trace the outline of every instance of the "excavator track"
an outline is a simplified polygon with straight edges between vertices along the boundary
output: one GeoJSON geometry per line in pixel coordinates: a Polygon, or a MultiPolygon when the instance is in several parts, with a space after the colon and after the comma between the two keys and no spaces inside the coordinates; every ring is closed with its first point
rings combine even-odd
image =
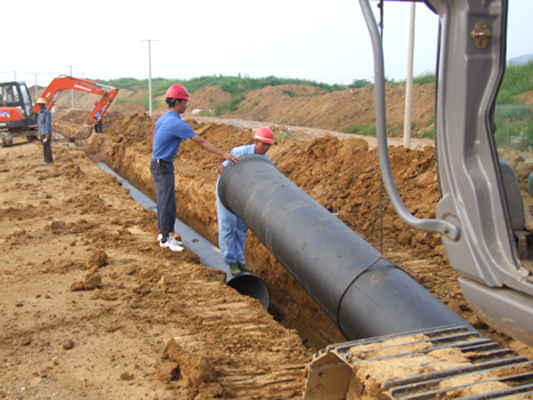
{"type": "Polygon", "coordinates": [[[498,344],[463,326],[450,326],[402,334],[376,337],[331,345],[316,353],[308,367],[308,378],[304,399],[352,399],[365,398],[415,400],[436,399],[500,399],[504,398],[523,399],[533,399],[533,363],[521,356],[517,356],[509,349],[501,349],[498,344]]]}

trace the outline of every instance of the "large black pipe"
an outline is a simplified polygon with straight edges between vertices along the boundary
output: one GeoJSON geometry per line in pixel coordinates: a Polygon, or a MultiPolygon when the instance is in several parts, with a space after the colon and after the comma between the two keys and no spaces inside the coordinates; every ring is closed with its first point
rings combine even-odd
{"type": "Polygon", "coordinates": [[[420,329],[456,325],[464,325],[473,330],[466,322],[415,281],[405,272],[380,256],[379,252],[278,171],[274,164],[265,158],[257,155],[250,155],[241,158],[240,162],[226,168],[220,177],[219,194],[224,205],[243,220],[255,235],[338,326],[348,340],[414,331],[420,329]]]}

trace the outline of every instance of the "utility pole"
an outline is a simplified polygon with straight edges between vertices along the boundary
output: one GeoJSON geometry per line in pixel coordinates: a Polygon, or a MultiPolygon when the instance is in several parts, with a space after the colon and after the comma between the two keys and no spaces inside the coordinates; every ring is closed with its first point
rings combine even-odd
{"type": "Polygon", "coordinates": [[[141,39],[141,41],[147,41],[148,43],[148,49],[149,69],[149,116],[151,117],[153,116],[152,103],[152,96],[151,69],[151,43],[152,41],[156,41],[158,40],[150,39],[141,39]]]}
{"type": "Polygon", "coordinates": [[[34,74],[35,78],[35,98],[37,101],[38,97],[38,89],[37,78],[37,74],[34,74]]]}
{"type": "Polygon", "coordinates": [[[409,36],[408,59],[405,105],[404,126],[404,147],[410,148],[411,128],[412,106],[412,97],[413,75],[414,44],[415,18],[415,14],[416,4],[414,0],[411,3],[410,25],[409,36]]]}
{"type": "MultiPolygon", "coordinates": [[[[71,88],[70,92],[71,90],[71,110],[74,110],[74,92],[71,88]]],[[[70,67],[70,75],[72,78],[72,69],[73,65],[66,65],[70,67]]]]}

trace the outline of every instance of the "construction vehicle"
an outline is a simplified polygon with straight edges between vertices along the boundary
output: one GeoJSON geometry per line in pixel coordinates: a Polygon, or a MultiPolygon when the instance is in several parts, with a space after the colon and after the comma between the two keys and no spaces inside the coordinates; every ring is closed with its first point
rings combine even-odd
{"type": "Polygon", "coordinates": [[[30,140],[37,136],[36,132],[37,126],[30,94],[26,85],[24,82],[11,81],[9,82],[0,83],[0,135],[2,138],[2,145],[12,144],[14,137],[25,136],[30,140]]]}
{"type": "MultiPolygon", "coordinates": [[[[37,106],[32,107],[31,97],[25,83],[17,82],[9,82],[0,84],[3,95],[2,105],[0,109],[0,127],[3,131],[3,144],[11,144],[14,137],[25,136],[30,140],[38,135],[38,128],[36,120],[38,110],[37,106]]],[[[90,112],[83,124],[82,128],[74,138],[78,139],[84,139],[90,136],[93,127],[98,121],[95,116],[100,112],[99,118],[102,118],[118,94],[119,89],[88,80],[62,75],[52,80],[41,96],[46,100],[46,107],[51,110],[61,92],[67,90],[74,90],[101,96],[98,102],[90,112]]]]}
{"type": "MultiPolygon", "coordinates": [[[[241,218],[256,236],[336,324],[349,342],[331,345],[316,354],[309,366],[304,399],[415,399],[460,398],[479,399],[520,397],[533,399],[533,363],[486,338],[350,229],[285,177],[267,160],[251,155],[230,166],[221,174],[218,190],[222,203],[241,218]]],[[[411,215],[402,202],[392,176],[386,133],[385,78],[381,36],[368,0],[359,0],[369,30],[374,52],[376,123],[381,174],[388,197],[400,218],[413,228],[440,234],[451,266],[458,275],[461,288],[472,309],[488,324],[529,346],[533,346],[533,234],[525,229],[523,202],[514,173],[508,162],[499,158],[494,139],[495,99],[504,74],[508,0],[425,0],[426,5],[438,15],[440,21],[436,96],[435,139],[440,196],[435,219],[422,220],[411,215]]]]}

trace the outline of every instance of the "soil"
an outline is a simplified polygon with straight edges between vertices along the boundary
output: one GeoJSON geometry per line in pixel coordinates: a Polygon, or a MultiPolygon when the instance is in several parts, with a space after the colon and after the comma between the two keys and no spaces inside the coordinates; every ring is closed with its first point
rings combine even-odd
{"type": "MultiPolygon", "coordinates": [[[[103,134],[90,136],[87,140],[74,140],[92,99],[75,98],[82,110],[61,108],[53,129],[59,134],[53,142],[55,164],[43,165],[41,143],[19,141],[13,146],[0,149],[0,240],[3,248],[0,269],[0,398],[19,399],[80,398],[118,399],[301,398],[305,382],[305,367],[315,351],[346,339],[310,297],[251,233],[247,240],[246,259],[271,290],[272,303],[269,310],[225,285],[223,272],[204,267],[189,249],[177,254],[158,247],[156,214],[136,204],[119,181],[102,171],[93,161],[103,161],[150,197],[155,198],[149,167],[154,120],[163,110],[157,108],[153,120],[145,112],[117,102],[104,117],[103,134]]],[[[250,108],[222,119],[192,115],[183,116],[197,133],[225,151],[250,142],[255,128],[265,124],[272,127],[278,140],[268,153],[279,170],[404,270],[484,335],[533,361],[533,349],[486,325],[474,314],[462,294],[438,235],[416,232],[401,222],[385,199],[382,225],[380,207],[381,180],[374,139],[343,133],[348,124],[367,124],[373,121],[373,91],[367,88],[330,94],[318,93],[317,89],[301,87],[268,88],[249,94],[250,108]]],[[[214,190],[220,159],[189,141],[183,144],[175,161],[178,218],[216,245],[218,241],[214,190]]],[[[439,197],[434,146],[430,139],[413,139],[411,150],[397,145],[390,147],[391,162],[398,189],[408,209],[419,218],[434,217],[439,197]]],[[[415,99],[415,127],[427,127],[433,111],[433,89],[422,87],[415,99]]],[[[524,198],[528,200],[527,177],[533,169],[523,154],[514,152],[506,155],[516,171],[524,198]]],[[[216,87],[197,92],[188,109],[204,109],[226,98],[216,87]]],[[[388,95],[389,128],[403,120],[403,95],[390,88],[388,95]]],[[[390,143],[400,144],[398,136],[390,143]]]]}

